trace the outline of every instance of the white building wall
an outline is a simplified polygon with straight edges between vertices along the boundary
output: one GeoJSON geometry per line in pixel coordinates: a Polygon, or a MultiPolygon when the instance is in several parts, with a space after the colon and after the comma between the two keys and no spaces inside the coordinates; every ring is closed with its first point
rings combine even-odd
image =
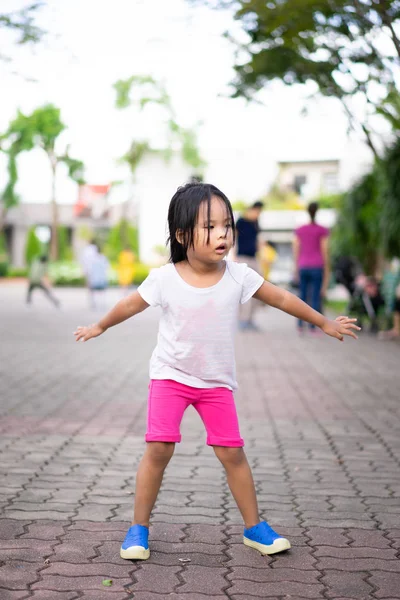
{"type": "Polygon", "coordinates": [[[302,176],[306,178],[306,182],[302,189],[302,196],[305,202],[325,193],[333,192],[326,189],[325,180],[326,175],[337,176],[337,184],[339,188],[339,160],[333,160],[331,161],[299,162],[285,163],[281,164],[278,180],[279,186],[284,189],[292,189],[297,176],[302,176]]]}
{"type": "Polygon", "coordinates": [[[142,163],[137,172],[135,188],[135,198],[139,205],[138,215],[140,260],[149,264],[155,264],[159,258],[154,250],[156,245],[165,245],[167,237],[167,217],[169,202],[178,187],[186,183],[194,171],[192,167],[185,165],[179,157],[173,157],[167,164],[160,156],[150,156],[142,163]]]}

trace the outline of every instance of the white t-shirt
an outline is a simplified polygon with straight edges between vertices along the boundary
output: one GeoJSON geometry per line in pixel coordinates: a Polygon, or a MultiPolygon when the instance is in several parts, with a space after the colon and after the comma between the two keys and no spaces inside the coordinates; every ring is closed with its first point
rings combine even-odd
{"type": "Polygon", "coordinates": [[[237,388],[234,349],[234,337],[237,325],[239,303],[246,303],[261,286],[265,280],[261,276],[245,264],[226,261],[226,268],[223,276],[217,284],[207,288],[194,287],[185,282],[172,263],[153,270],[138,289],[139,294],[151,306],[159,306],[163,309],[159,325],[158,341],[150,362],[150,379],[170,379],[197,388],[225,387],[233,390],[237,388]]]}

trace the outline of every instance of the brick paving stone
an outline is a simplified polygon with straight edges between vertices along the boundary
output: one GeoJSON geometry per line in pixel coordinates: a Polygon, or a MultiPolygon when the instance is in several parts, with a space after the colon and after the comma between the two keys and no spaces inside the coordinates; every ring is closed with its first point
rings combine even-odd
{"type": "Polygon", "coordinates": [[[226,565],[230,567],[243,566],[264,569],[274,560],[268,556],[263,556],[259,553],[247,547],[243,544],[235,544],[230,546],[227,551],[227,554],[230,559],[226,565]]]}
{"type": "Polygon", "coordinates": [[[277,569],[273,567],[268,569],[268,567],[263,570],[246,567],[239,567],[235,566],[232,573],[227,574],[227,579],[231,581],[244,580],[269,583],[286,581],[303,583],[308,584],[317,584],[319,575],[318,571],[304,571],[288,568],[277,569]]]}
{"type": "Polygon", "coordinates": [[[51,521],[45,520],[38,522],[32,523],[27,526],[27,532],[20,536],[20,539],[25,539],[46,540],[51,540],[55,541],[57,537],[66,534],[62,523],[55,523],[51,521]]]}
{"type": "Polygon", "coordinates": [[[356,547],[338,548],[326,546],[315,548],[314,556],[319,558],[324,557],[329,557],[338,558],[350,561],[357,559],[362,559],[366,558],[371,559],[378,559],[387,561],[391,561],[397,559],[397,552],[393,549],[388,549],[365,547],[356,547]]]}
{"type": "MultiPolygon", "coordinates": [[[[96,593],[102,593],[98,590],[104,591],[102,589],[102,581],[106,578],[108,579],[107,573],[94,576],[78,576],[73,573],[69,575],[50,575],[42,573],[42,580],[32,585],[31,589],[35,592],[39,590],[71,591],[71,589],[79,591],[84,591],[86,595],[86,590],[96,590],[96,593]]],[[[124,592],[125,586],[130,585],[132,580],[127,576],[123,578],[119,578],[113,577],[112,593],[108,592],[112,599],[116,592],[124,592]]]]}
{"type": "Polygon", "coordinates": [[[136,583],[131,586],[135,593],[138,591],[146,591],[167,594],[174,592],[175,588],[180,582],[176,574],[182,571],[182,567],[178,566],[174,567],[169,565],[169,567],[144,563],[139,570],[135,572],[136,583]]]}
{"type": "Polygon", "coordinates": [[[12,591],[8,589],[2,588],[0,585],[0,596],[1,600],[24,600],[28,598],[29,596],[26,590],[22,591],[12,591]]]}
{"type": "Polygon", "coordinates": [[[117,506],[116,503],[112,506],[108,505],[104,505],[92,503],[85,503],[84,506],[80,506],[77,509],[77,514],[72,516],[73,520],[86,520],[101,521],[101,522],[109,520],[110,518],[114,516],[113,508],[117,506]]]}
{"type": "Polygon", "coordinates": [[[385,558],[380,559],[378,558],[364,558],[352,557],[351,553],[345,558],[333,558],[325,556],[319,558],[318,567],[323,570],[331,569],[341,571],[343,572],[348,571],[352,572],[359,571],[369,572],[374,570],[387,571],[394,573],[400,573],[400,561],[396,559],[389,560],[385,558]]]}
{"type": "MultiPolygon", "coordinates": [[[[191,593],[184,593],[175,592],[168,594],[168,600],[207,600],[211,597],[208,595],[200,594],[189,592],[191,593]]],[[[161,600],[161,595],[147,592],[134,592],[134,600],[161,600]]],[[[219,595],[213,594],[212,596],[213,600],[226,600],[227,596],[225,595],[219,595]]]]}
{"type": "Polygon", "coordinates": [[[56,290],[65,298],[62,312],[52,311],[38,297],[31,311],[24,311],[22,288],[3,286],[0,307],[0,337],[8,342],[0,346],[0,363],[9,375],[8,387],[0,377],[0,395],[3,399],[0,446],[0,538],[1,542],[0,599],[7,593],[10,599],[74,600],[78,598],[125,600],[203,600],[207,597],[232,600],[269,599],[400,600],[399,562],[395,552],[400,548],[400,406],[398,402],[400,347],[377,344],[374,338],[365,336],[356,344],[339,345],[327,339],[297,338],[292,319],[273,310],[261,311],[257,317],[268,335],[239,334],[236,356],[240,386],[236,398],[245,447],[257,486],[261,515],[293,542],[291,552],[266,558],[242,544],[243,523],[213,450],[205,445],[204,427],[194,411],[188,411],[182,423],[183,440],[168,467],[153,516],[150,533],[151,557],[147,563],[121,560],[118,550],[132,517],[136,468],[145,448],[146,400],[148,361],[156,335],[157,311],[146,311],[136,318],[134,340],[128,323],[111,331],[104,340],[80,347],[65,341],[65,332],[94,317],[85,308],[84,290],[56,290]],[[113,587],[105,589],[100,582],[107,577],[113,578],[113,587]],[[178,562],[190,557],[191,563],[178,562]]]}
{"type": "Polygon", "coordinates": [[[25,526],[26,527],[31,525],[32,521],[28,521],[22,520],[16,521],[12,519],[2,518],[0,521],[0,540],[15,539],[13,538],[19,537],[24,534],[25,530],[25,526]]]}
{"type": "Polygon", "coordinates": [[[210,595],[217,593],[222,593],[227,586],[226,580],[224,577],[226,570],[217,566],[211,567],[201,566],[197,564],[189,564],[181,574],[180,572],[180,576],[185,583],[179,589],[180,593],[190,592],[191,593],[204,593],[210,595]]]}
{"type": "MultiPolygon", "coordinates": [[[[59,592],[52,590],[42,590],[34,592],[33,597],[36,600],[78,600],[79,596],[78,592],[73,591],[63,592],[59,592]]],[[[113,600],[117,600],[114,598],[113,596],[113,600]]]]}
{"type": "Polygon", "coordinates": [[[43,510],[32,511],[28,510],[15,510],[11,508],[9,510],[5,511],[5,513],[9,519],[24,520],[28,519],[32,521],[44,519],[45,520],[61,521],[65,521],[70,518],[74,513],[73,509],[70,513],[57,511],[43,510]]]}
{"type": "Polygon", "coordinates": [[[219,525],[210,525],[204,524],[200,525],[192,524],[185,529],[185,542],[191,543],[203,543],[208,545],[213,544],[220,545],[225,538],[224,527],[219,525]]]}
{"type": "Polygon", "coordinates": [[[9,561],[0,565],[0,586],[6,587],[11,590],[26,590],[28,585],[34,583],[37,579],[36,566],[32,563],[16,561],[9,561]]]}
{"type": "Polygon", "coordinates": [[[308,527],[307,530],[306,535],[311,538],[311,545],[315,547],[325,545],[333,547],[343,548],[351,544],[351,542],[346,535],[344,530],[339,528],[337,529],[318,527],[308,527]]]}
{"type": "MultiPolygon", "coordinates": [[[[102,590],[96,589],[96,591],[87,589],[82,590],[84,596],[79,596],[79,598],[84,598],[84,600],[136,600],[137,596],[138,595],[125,591],[130,588],[124,588],[123,587],[124,591],[116,591],[112,586],[102,590]]],[[[159,600],[160,596],[156,599],[159,600]]],[[[35,594],[33,598],[36,598],[35,594]]],[[[48,599],[51,600],[51,598],[48,599]]]]}
{"type": "Polygon", "coordinates": [[[354,572],[352,573],[332,570],[326,573],[321,580],[327,587],[326,596],[332,600],[336,600],[337,598],[342,596],[347,598],[351,598],[359,600],[364,600],[364,598],[372,598],[373,587],[365,581],[366,573],[360,573],[354,572]]]}
{"type": "Polygon", "coordinates": [[[97,522],[82,520],[77,520],[68,525],[68,532],[90,532],[90,534],[96,533],[103,534],[112,534],[115,532],[126,532],[126,523],[122,522],[115,521],[101,522],[97,522]]]}
{"type": "Polygon", "coordinates": [[[229,595],[234,598],[241,594],[248,598],[254,596],[264,598],[276,597],[277,591],[281,597],[289,596],[288,597],[313,599],[318,598],[322,599],[323,586],[317,583],[313,584],[301,583],[289,581],[269,582],[257,582],[245,580],[238,580],[229,590],[229,595]]]}

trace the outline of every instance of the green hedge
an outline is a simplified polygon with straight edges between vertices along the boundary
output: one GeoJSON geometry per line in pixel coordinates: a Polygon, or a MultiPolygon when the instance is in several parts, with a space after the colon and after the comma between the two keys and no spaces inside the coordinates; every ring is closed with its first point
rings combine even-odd
{"type": "Polygon", "coordinates": [[[27,277],[28,275],[28,268],[19,268],[10,266],[8,269],[7,273],[7,277],[12,277],[10,278],[17,277],[27,277]]]}
{"type": "MultiPolygon", "coordinates": [[[[81,266],[77,262],[71,261],[59,261],[50,264],[49,269],[49,275],[52,281],[55,286],[65,286],[80,287],[85,285],[85,279],[82,272],[81,266]]],[[[149,273],[150,267],[140,263],[135,265],[134,285],[138,285],[144,281],[149,273]]],[[[118,285],[118,277],[115,265],[112,265],[108,275],[109,286],[114,286],[118,285]]]]}

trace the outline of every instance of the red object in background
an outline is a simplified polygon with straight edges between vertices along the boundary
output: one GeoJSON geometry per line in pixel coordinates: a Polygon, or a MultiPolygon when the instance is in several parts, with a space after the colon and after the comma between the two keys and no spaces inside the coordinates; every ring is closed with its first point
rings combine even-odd
{"type": "Polygon", "coordinates": [[[111,184],[101,185],[95,185],[86,184],[79,186],[78,197],[74,207],[74,214],[78,217],[88,217],[99,218],[107,216],[108,204],[107,200],[108,194],[111,188],[111,184]]]}

